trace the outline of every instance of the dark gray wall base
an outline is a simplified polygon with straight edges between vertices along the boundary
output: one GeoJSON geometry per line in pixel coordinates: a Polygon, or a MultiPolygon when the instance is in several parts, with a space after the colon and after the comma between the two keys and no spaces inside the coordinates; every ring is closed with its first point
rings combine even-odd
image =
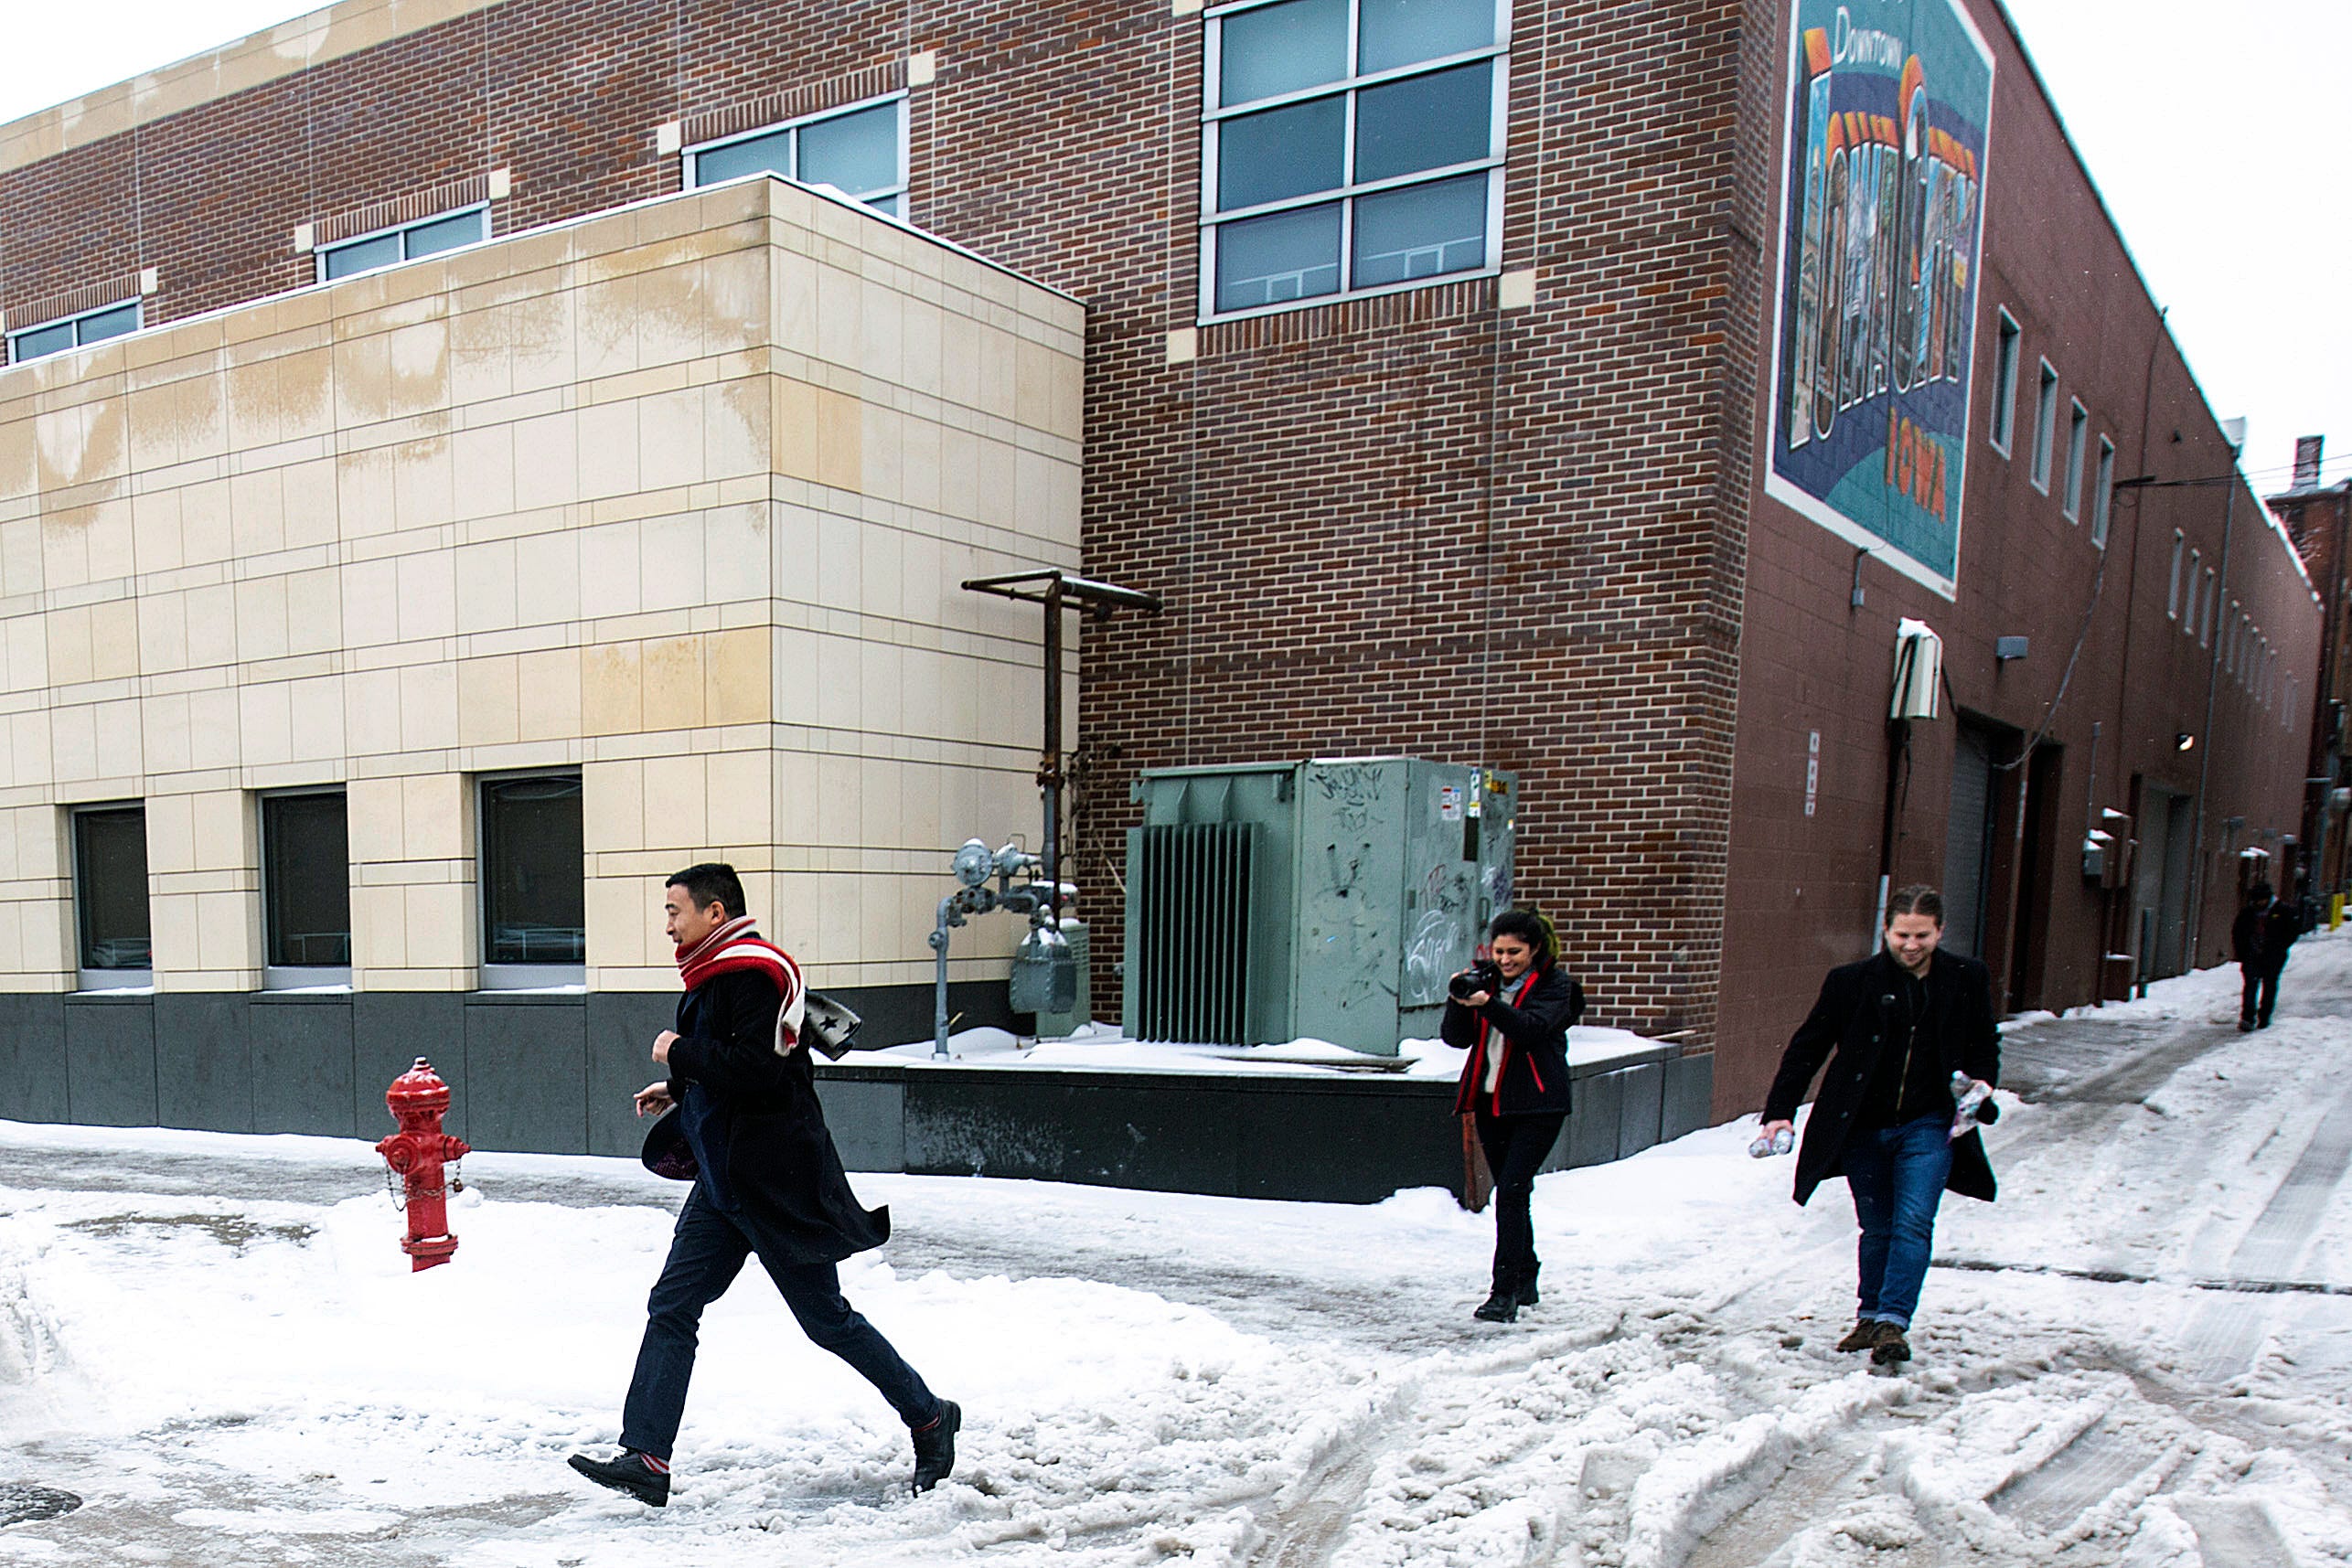
{"type": "MultiPolygon", "coordinates": [[[[174,994],[129,997],[0,994],[0,1119],[380,1138],[394,1130],[383,1092],[422,1055],[453,1087],[447,1130],[485,1149],[634,1156],[644,1135],[630,1097],[662,1074],[648,1054],[654,1036],[675,1022],[674,994],[525,995],[371,992],[358,995],[174,994]]],[[[950,1067],[855,1052],[817,1070],[835,1142],[850,1170],[992,1176],[1257,1198],[1363,1202],[1411,1187],[1462,1188],[1463,1149],[1450,1081],[1344,1076],[1321,1078],[950,1067]]],[[[1607,1162],[1706,1125],[1714,1061],[1661,1051],[1576,1071],[1573,1115],[1545,1169],[1607,1162]]],[[[840,993],[866,1019],[865,1039],[927,1036],[932,992],[905,986],[840,993]]],[[[950,993],[961,1027],[1010,1026],[1002,986],[976,983],[950,993]]]]}

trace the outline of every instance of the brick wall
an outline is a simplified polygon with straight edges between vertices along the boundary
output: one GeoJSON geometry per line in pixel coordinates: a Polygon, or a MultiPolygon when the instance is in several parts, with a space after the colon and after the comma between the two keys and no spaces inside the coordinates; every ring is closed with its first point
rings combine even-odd
{"type": "MultiPolygon", "coordinates": [[[[1513,23],[1502,266],[1534,272],[1534,304],[1504,310],[1491,279],[1201,328],[1194,359],[1171,365],[1167,334],[1194,324],[1203,21],[1147,0],[1040,5],[509,0],[0,175],[0,305],[156,266],[155,319],[284,288],[309,276],[287,241],[293,226],[504,168],[513,184],[493,216],[501,233],[674,188],[678,160],[656,154],[657,127],[680,120],[694,136],[898,89],[910,53],[935,52],[937,81],[910,88],[912,220],[1083,299],[1087,306],[1084,540],[1089,571],[1164,595],[1169,613],[1087,629],[1080,727],[1091,784],[1075,869],[1096,931],[1097,1007],[1114,1010],[1127,782],[1141,767],[1379,751],[1495,764],[1522,773],[1520,891],[1559,918],[1597,1020],[1738,1045],[1718,1104],[1735,1106],[1824,961],[1866,942],[1886,763],[1883,688],[1893,613],[1914,611],[1953,625],[1961,700],[2029,729],[2081,616],[2083,530],[2036,514],[2001,530],[2015,482],[1975,464],[1961,606],[1872,573],[1868,617],[1845,612],[1851,552],[1760,496],[1755,457],[1785,92],[1785,5],[1764,0],[1609,8],[1518,0],[1513,23]],[[1801,816],[1801,731],[1821,727],[1830,748],[1823,816],[1801,816]],[[1978,649],[1994,622],[2037,638],[2030,668],[1997,674],[1978,649]]],[[[1986,306],[2026,300],[2030,342],[2075,334],[2068,371],[2099,378],[2101,429],[2138,430],[2141,384],[2188,430],[2176,468],[2215,461],[2211,420],[2168,346],[2144,375],[2150,331],[2122,331],[2092,367],[2102,320],[2153,317],[1997,14],[1984,3],[1979,23],[2005,43],[1986,306]],[[2086,231],[2100,260],[2065,274],[2066,238],[2086,231]]],[[[1938,865],[1951,741],[1930,730],[1916,744],[1901,862],[1938,865]]],[[[2046,915],[2065,940],[2037,982],[2053,1000],[2080,996],[2098,913],[2063,889],[2046,915]]],[[[2084,689],[2119,690],[2122,621],[2099,621],[2084,689]]],[[[2177,637],[2151,669],[2168,692],[2204,688],[2177,637]]],[[[2105,592],[2146,605],[2144,549],[2105,592]]],[[[2066,730],[2066,779],[2089,746],[2066,730]]]]}

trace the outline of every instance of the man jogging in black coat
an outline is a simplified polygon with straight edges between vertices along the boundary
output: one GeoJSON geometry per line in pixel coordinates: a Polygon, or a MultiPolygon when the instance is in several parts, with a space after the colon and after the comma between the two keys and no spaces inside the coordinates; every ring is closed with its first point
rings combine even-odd
{"type": "Polygon", "coordinates": [[[644,1162],[661,1174],[692,1179],[664,1269],[648,1299],[648,1320],[624,1410],[621,1453],[609,1460],[574,1454],[568,1462],[583,1476],[655,1507],[666,1506],[671,1483],[669,1461],[695,1360],[700,1318],[755,1253],[806,1335],[860,1371],[889,1401],[913,1435],[914,1490],[928,1490],[952,1469],[960,1407],[934,1394],[878,1331],[850,1307],[839,1291],[836,1264],[888,1239],[888,1211],[859,1207],[822,1117],[807,1051],[799,1041],[806,997],[796,965],[756,933],[732,867],[711,862],[676,872],[666,887],[667,925],[687,987],[673,1030],[657,1036],[651,1054],[670,1074],[636,1093],[638,1114],[667,1113],[647,1136],[644,1162]]]}
{"type": "Polygon", "coordinates": [[[1938,953],[1944,914],[1940,896],[1931,888],[1912,885],[1891,896],[1883,950],[1869,959],[1832,970],[1812,1011],[1791,1040],[1762,1114],[1764,1138],[1790,1126],[1807,1087],[1826,1059],[1829,1062],[1799,1155],[1793,1199],[1802,1205],[1823,1179],[1845,1175],[1859,1221],[1857,1322],[1836,1348],[1848,1353],[1868,1349],[1878,1365],[1909,1360],[1908,1330],[1929,1265],[1936,1214],[1945,1189],[1990,1202],[1996,1190],[1979,1133],[1972,1126],[1955,1139],[1954,1073],[1992,1085],[1998,1081],[1998,1037],[1987,966],[1972,958],[1938,953]]]}

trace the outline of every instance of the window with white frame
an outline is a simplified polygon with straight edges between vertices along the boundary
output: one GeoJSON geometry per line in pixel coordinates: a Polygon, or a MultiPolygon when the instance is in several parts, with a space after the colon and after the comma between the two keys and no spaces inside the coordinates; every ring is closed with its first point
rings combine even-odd
{"type": "Polygon", "coordinates": [[[1500,0],[1252,0],[1210,11],[1205,31],[1200,310],[1204,318],[1407,287],[1499,266],[1502,173],[1507,90],[1509,7],[1500,0]]]}
{"type": "Polygon", "coordinates": [[[336,788],[280,792],[262,795],[260,802],[265,986],[273,988],[349,984],[350,974],[349,855],[345,790],[336,788]]]}
{"type": "Polygon", "coordinates": [[[908,186],[906,96],[902,93],[702,144],[684,151],[684,185],[692,189],[757,173],[771,173],[803,185],[826,187],[903,219],[908,186]]]}
{"type": "Polygon", "coordinates": [[[2030,482],[2046,495],[2050,487],[2058,406],[2058,378],[2055,369],[2045,360],[2040,364],[2036,421],[2030,482]]]}
{"type": "Polygon", "coordinates": [[[1999,314],[1990,443],[2005,456],[2010,453],[2014,432],[2014,421],[2019,364],[2020,331],[2018,325],[2004,308],[1999,314]]]}
{"type": "Polygon", "coordinates": [[[485,988],[532,987],[580,983],[584,977],[584,840],[582,779],[577,772],[487,777],[479,781],[479,868],[484,946],[482,974],[485,988]]]}
{"type": "Polygon", "coordinates": [[[2088,411],[2079,400],[2072,400],[2070,410],[2064,493],[2061,499],[2062,513],[2070,522],[2079,517],[2080,496],[2086,464],[2088,434],[2088,411]]]}
{"type": "Polygon", "coordinates": [[[143,324],[141,301],[135,299],[40,324],[7,335],[10,363],[20,363],[138,331],[143,324]]]}
{"type": "Polygon", "coordinates": [[[78,943],[79,986],[82,989],[134,988],[152,985],[151,930],[145,824],[143,802],[78,807],[71,812],[71,838],[78,943]]]}
{"type": "Polygon", "coordinates": [[[2178,619],[2179,613],[2186,546],[2183,531],[2176,529],[2172,552],[2167,603],[2167,618],[2178,619]]]}
{"type": "Polygon", "coordinates": [[[489,238],[489,214],[486,207],[475,207],[358,236],[317,248],[318,279],[325,282],[370,272],[483,241],[489,238]]]}
{"type": "Polygon", "coordinates": [[[2090,541],[2101,549],[2105,547],[2109,534],[2115,453],[2113,443],[2102,435],[2094,478],[2090,541]]]}

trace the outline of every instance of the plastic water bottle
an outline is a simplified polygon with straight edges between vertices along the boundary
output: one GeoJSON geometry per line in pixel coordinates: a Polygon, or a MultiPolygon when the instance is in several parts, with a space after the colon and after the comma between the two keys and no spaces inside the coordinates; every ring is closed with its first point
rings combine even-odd
{"type": "Polygon", "coordinates": [[[1795,1145],[1792,1129],[1781,1126],[1768,1136],[1760,1136],[1748,1146],[1748,1152],[1751,1157],[1761,1158],[1790,1153],[1795,1145]]]}
{"type": "Polygon", "coordinates": [[[1956,1070],[1951,1075],[1951,1088],[1955,1103],[1955,1115],[1950,1134],[1951,1139],[1957,1139],[1981,1125],[1991,1125],[1998,1120],[1999,1105],[1994,1098],[1992,1085],[1956,1070]]]}

